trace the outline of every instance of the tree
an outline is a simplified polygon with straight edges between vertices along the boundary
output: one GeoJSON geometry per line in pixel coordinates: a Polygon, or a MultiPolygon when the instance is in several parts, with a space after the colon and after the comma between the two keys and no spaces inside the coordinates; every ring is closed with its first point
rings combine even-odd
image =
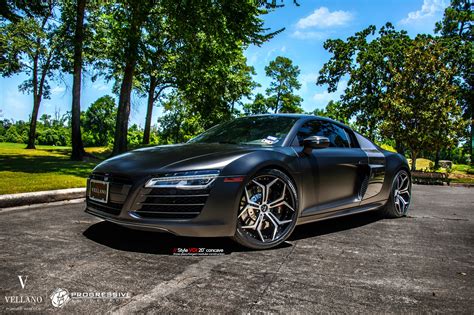
{"type": "Polygon", "coordinates": [[[66,47],[61,51],[63,71],[72,73],[73,77],[72,95],[71,116],[71,129],[72,149],[71,160],[82,160],[86,154],[84,148],[81,132],[81,123],[80,119],[81,111],[81,92],[82,70],[84,61],[83,54],[83,50],[85,38],[84,22],[86,10],[87,0],[63,0],[61,3],[61,17],[62,23],[60,32],[66,47]]]}
{"type": "Polygon", "coordinates": [[[120,87],[120,91],[118,107],[118,112],[116,121],[114,141],[113,155],[125,152],[127,148],[128,123],[130,112],[131,94],[132,90],[134,74],[140,50],[140,41],[142,34],[142,28],[143,24],[155,6],[155,1],[148,0],[144,3],[129,0],[120,4],[124,5],[114,14],[115,18],[122,17],[119,21],[123,21],[125,23],[117,27],[125,26],[123,31],[125,38],[125,48],[123,51],[123,75],[120,87]]]}
{"type": "Polygon", "coordinates": [[[137,89],[142,95],[147,97],[147,107],[144,131],[142,140],[142,144],[150,144],[151,123],[153,112],[153,107],[167,89],[176,86],[176,81],[173,74],[173,69],[175,68],[174,59],[176,52],[176,46],[170,35],[167,19],[163,18],[164,12],[162,8],[157,8],[157,12],[148,20],[144,23],[143,58],[141,58],[138,66],[137,77],[138,84],[137,89]]]}
{"type": "Polygon", "coordinates": [[[297,78],[300,73],[298,66],[294,66],[292,62],[289,58],[278,56],[275,60],[271,61],[265,68],[266,75],[272,79],[270,86],[266,91],[268,98],[267,100],[270,108],[276,113],[280,112],[293,113],[302,112],[301,106],[302,98],[294,94],[294,90],[299,90],[301,86],[297,78]]]}
{"type": "Polygon", "coordinates": [[[473,38],[474,34],[472,4],[472,0],[452,0],[450,5],[445,10],[443,19],[436,24],[435,32],[440,34],[443,39],[443,43],[448,50],[448,60],[456,66],[457,71],[454,82],[459,86],[458,99],[463,109],[465,118],[470,120],[470,127],[469,146],[469,153],[473,162],[473,156],[474,134],[474,72],[473,59],[474,45],[473,38]]]}
{"type": "Polygon", "coordinates": [[[72,142],[72,152],[71,159],[76,160],[82,160],[85,154],[81,133],[80,118],[81,107],[80,103],[81,89],[82,64],[83,62],[82,53],[84,37],[84,19],[86,0],[77,0],[76,9],[76,16],[74,38],[74,55],[73,78],[72,101],[72,121],[71,119],[72,134],[71,138],[72,142]]]}
{"type": "Polygon", "coordinates": [[[345,124],[349,124],[349,115],[347,114],[340,101],[336,101],[330,100],[327,105],[325,109],[315,109],[311,114],[318,116],[327,117],[345,124]]]}
{"type": "Polygon", "coordinates": [[[259,93],[257,93],[252,103],[248,103],[243,105],[243,110],[245,115],[249,115],[264,114],[268,113],[268,107],[267,100],[263,94],[259,93]]]}
{"type": "Polygon", "coordinates": [[[106,95],[98,99],[93,103],[90,106],[83,115],[83,126],[85,130],[85,138],[89,138],[88,143],[89,145],[98,146],[105,146],[109,144],[114,135],[115,119],[117,112],[117,107],[112,96],[106,95]]]}
{"type": "MultiPolygon", "coordinates": [[[[147,48],[144,34],[153,34],[144,30],[145,26],[158,18],[166,20],[169,42],[175,50],[174,67],[171,76],[184,97],[212,124],[217,119],[230,116],[229,103],[225,97],[227,80],[231,74],[231,68],[235,61],[236,54],[241,53],[244,46],[253,43],[260,43],[272,37],[275,33],[267,34],[259,15],[267,11],[260,8],[261,3],[252,1],[238,3],[228,0],[209,1],[205,2],[194,0],[184,2],[167,0],[158,1],[147,0],[146,3],[128,0],[123,0],[112,4],[108,3],[103,5],[100,26],[96,35],[102,39],[105,53],[101,63],[109,78],[119,78],[119,101],[113,154],[124,152],[127,148],[127,130],[130,111],[130,97],[132,89],[136,86],[136,71],[147,48]]],[[[163,42],[157,39],[157,43],[163,42]]]]}
{"type": "Polygon", "coordinates": [[[105,75],[106,80],[114,79],[116,83],[117,92],[119,96],[118,101],[118,107],[115,126],[114,143],[112,154],[115,155],[127,151],[127,143],[128,123],[130,114],[131,98],[131,94],[132,90],[137,84],[135,75],[139,60],[143,57],[144,24],[157,9],[159,2],[154,0],[139,1],[125,0],[112,2],[107,2],[101,6],[98,17],[94,34],[94,41],[100,43],[102,50],[96,59],[94,65],[96,69],[101,70],[99,73],[105,75]]]}
{"type": "Polygon", "coordinates": [[[204,131],[203,122],[199,113],[192,113],[191,108],[181,96],[178,92],[175,91],[169,95],[163,105],[164,110],[164,115],[158,119],[159,129],[162,142],[166,144],[180,143],[185,142],[204,131]]]}
{"type": "Polygon", "coordinates": [[[230,66],[228,78],[225,83],[225,87],[223,99],[230,104],[231,115],[236,111],[236,105],[243,106],[242,101],[243,98],[249,98],[252,94],[253,90],[260,85],[253,80],[251,76],[256,75],[255,68],[246,64],[246,59],[243,54],[242,50],[235,54],[234,59],[230,66]]]}
{"type": "Polygon", "coordinates": [[[84,61],[83,54],[85,38],[90,39],[91,36],[86,36],[84,23],[86,12],[87,0],[63,0],[61,3],[61,21],[60,34],[63,44],[60,54],[62,67],[62,70],[67,73],[71,73],[73,77],[71,113],[71,129],[72,149],[71,160],[82,160],[86,154],[84,148],[81,131],[81,123],[80,119],[81,113],[81,90],[82,72],[84,61]]]}
{"type": "Polygon", "coordinates": [[[401,68],[394,69],[389,92],[381,99],[382,109],[387,116],[381,125],[382,132],[388,137],[393,138],[397,143],[409,149],[412,161],[411,169],[416,170],[416,160],[420,152],[425,151],[437,152],[441,148],[446,148],[456,143],[459,130],[463,128],[463,122],[461,118],[461,111],[456,99],[457,87],[451,82],[456,70],[445,63],[446,50],[434,38],[418,36],[404,53],[405,61],[401,68]]]}
{"type": "Polygon", "coordinates": [[[10,76],[16,73],[24,72],[31,77],[19,86],[20,91],[33,94],[33,103],[28,140],[27,149],[35,149],[36,128],[39,109],[42,99],[50,98],[50,87],[48,81],[59,67],[57,53],[59,48],[58,35],[58,24],[55,20],[55,11],[57,7],[57,1],[52,0],[38,2],[34,0],[30,7],[20,2],[12,1],[4,14],[12,20],[2,19],[0,26],[0,62],[0,73],[4,76],[10,76]]]}
{"type": "Polygon", "coordinates": [[[170,31],[176,38],[178,45],[175,76],[177,80],[177,86],[183,99],[191,106],[191,111],[200,114],[206,128],[232,118],[235,114],[232,107],[241,101],[240,98],[247,88],[241,88],[252,84],[248,79],[251,75],[245,75],[251,70],[246,66],[243,51],[248,45],[253,44],[259,45],[276,35],[279,31],[268,33],[260,16],[269,12],[264,1],[240,1],[220,0],[204,2],[200,1],[174,2],[168,6],[170,31]]]}
{"type": "Polygon", "coordinates": [[[351,118],[355,117],[358,130],[373,140],[380,136],[378,128],[380,122],[384,120],[385,114],[381,109],[381,100],[389,91],[393,70],[399,69],[403,63],[404,52],[410,44],[410,39],[405,31],[396,31],[392,24],[388,23],[378,31],[378,36],[374,38],[376,30],[375,26],[370,26],[344,41],[340,39],[328,40],[324,43],[324,48],[334,55],[323,66],[317,81],[318,86],[328,84],[328,92],[335,92],[339,83],[348,77],[348,85],[341,98],[340,108],[351,118]]]}

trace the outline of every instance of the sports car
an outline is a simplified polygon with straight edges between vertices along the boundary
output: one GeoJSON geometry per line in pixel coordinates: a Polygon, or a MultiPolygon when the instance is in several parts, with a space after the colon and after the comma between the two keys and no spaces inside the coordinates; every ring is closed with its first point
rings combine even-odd
{"type": "Polygon", "coordinates": [[[106,160],[95,167],[87,182],[86,212],[111,222],[134,229],[166,232],[189,237],[230,237],[245,247],[256,249],[266,249],[279,245],[289,237],[297,225],[368,211],[377,211],[387,217],[394,218],[405,216],[409,208],[411,196],[411,177],[407,161],[402,155],[384,150],[345,125],[326,118],[308,115],[280,114],[267,114],[240,118],[217,125],[185,143],[142,148],[106,160]]]}

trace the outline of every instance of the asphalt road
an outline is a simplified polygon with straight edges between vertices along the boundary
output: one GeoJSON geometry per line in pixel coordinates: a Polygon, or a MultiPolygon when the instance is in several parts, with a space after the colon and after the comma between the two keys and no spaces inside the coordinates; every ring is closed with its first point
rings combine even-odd
{"type": "Polygon", "coordinates": [[[12,211],[0,211],[0,313],[11,311],[104,313],[159,312],[253,313],[258,312],[358,312],[371,313],[388,312],[392,313],[411,312],[474,313],[474,189],[426,186],[414,186],[413,201],[409,217],[391,220],[381,220],[371,213],[310,224],[298,227],[289,241],[279,248],[265,251],[247,251],[226,239],[186,239],[165,234],[131,231],[94,218],[83,212],[84,204],[80,203],[12,211]],[[71,294],[110,292],[128,293],[131,298],[111,299],[73,298],[61,308],[54,308],[49,296],[57,288],[67,289],[71,294]],[[224,256],[172,256],[173,248],[191,248],[225,249],[224,256]],[[31,302],[34,296],[37,303],[31,302]]]}

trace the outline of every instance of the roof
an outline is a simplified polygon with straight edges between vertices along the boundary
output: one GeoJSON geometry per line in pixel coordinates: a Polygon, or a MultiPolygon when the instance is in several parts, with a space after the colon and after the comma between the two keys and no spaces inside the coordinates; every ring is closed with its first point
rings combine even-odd
{"type": "Polygon", "coordinates": [[[316,118],[334,123],[340,126],[351,129],[352,130],[350,127],[340,122],[330,118],[326,117],[307,114],[286,113],[271,113],[267,114],[265,114],[251,115],[246,117],[259,116],[270,116],[285,117],[289,117],[301,119],[312,119],[316,118]]]}
{"type": "MultiPolygon", "coordinates": [[[[321,116],[318,116],[306,114],[288,113],[271,113],[267,114],[265,114],[251,115],[248,116],[272,116],[287,117],[306,118],[310,118],[319,117],[321,116]]],[[[323,117],[321,117],[321,118],[325,118],[323,117]]]]}

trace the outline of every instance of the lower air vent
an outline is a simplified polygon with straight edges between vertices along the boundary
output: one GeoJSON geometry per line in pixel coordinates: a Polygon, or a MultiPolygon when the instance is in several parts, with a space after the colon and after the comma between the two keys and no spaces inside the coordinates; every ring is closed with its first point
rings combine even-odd
{"type": "Polygon", "coordinates": [[[122,207],[122,204],[120,204],[109,202],[105,204],[98,202],[93,201],[89,199],[87,201],[87,207],[90,208],[103,212],[114,215],[119,215],[121,211],[122,207]]]}
{"type": "Polygon", "coordinates": [[[365,176],[364,180],[362,181],[361,188],[359,194],[359,198],[361,201],[366,193],[368,187],[369,181],[369,176],[365,176]]]}
{"type": "Polygon", "coordinates": [[[209,195],[209,190],[191,190],[169,189],[162,188],[158,189],[149,189],[149,190],[137,198],[134,213],[143,218],[177,219],[188,219],[193,218],[200,214],[206,202],[209,195]]]}

